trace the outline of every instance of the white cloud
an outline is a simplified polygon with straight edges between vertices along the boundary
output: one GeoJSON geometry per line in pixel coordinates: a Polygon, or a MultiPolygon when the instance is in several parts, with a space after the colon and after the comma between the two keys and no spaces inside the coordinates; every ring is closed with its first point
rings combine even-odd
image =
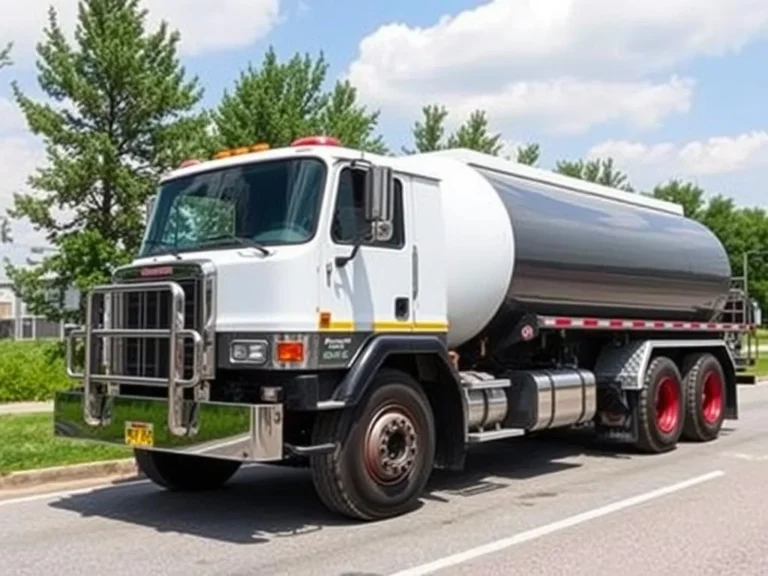
{"type": "MultiPolygon", "coordinates": [[[[43,148],[29,137],[25,136],[7,136],[0,138],[0,217],[6,216],[7,210],[13,206],[13,193],[28,192],[27,181],[37,168],[47,165],[43,148]]],[[[27,220],[12,222],[14,243],[36,245],[45,243],[43,234],[35,232],[27,220]]]]}
{"type": "MultiPolygon", "coordinates": [[[[567,134],[582,133],[596,125],[616,120],[624,120],[638,128],[654,128],[669,114],[687,112],[690,107],[694,88],[693,80],[673,77],[666,83],[588,81],[566,78],[548,81],[516,82],[501,86],[492,92],[453,94],[445,94],[436,98],[450,110],[449,121],[462,122],[475,108],[486,110],[493,125],[514,126],[524,122],[532,122],[548,126],[552,132],[567,134]]],[[[406,102],[410,113],[415,113],[424,101],[403,92],[390,95],[382,104],[396,107],[406,102]]]]}
{"type": "Polygon", "coordinates": [[[618,168],[627,173],[631,182],[636,188],[648,190],[660,183],[675,178],[695,182],[711,195],[721,193],[733,198],[739,205],[768,207],[764,184],[768,177],[768,131],[752,131],[740,134],[714,136],[706,139],[675,143],[671,142],[647,143],[619,140],[609,140],[593,146],[587,153],[588,157],[613,157],[618,168]]]}
{"type": "Polygon", "coordinates": [[[16,103],[8,99],[0,97],[0,135],[15,134],[27,130],[26,120],[16,104],[16,103]]]}
{"type": "Polygon", "coordinates": [[[394,109],[410,117],[427,101],[438,101],[462,110],[479,106],[487,108],[501,126],[530,120],[546,128],[577,133],[606,122],[623,121],[640,128],[656,127],[667,115],[688,111],[693,92],[693,81],[672,75],[666,82],[657,80],[660,73],[669,74],[675,66],[696,56],[717,55],[740,49],[745,43],[768,32],[768,3],[763,0],[670,0],[650,3],[644,0],[490,0],[481,6],[441,18],[435,25],[424,28],[398,23],[383,26],[361,41],[357,58],[346,73],[368,103],[394,109]]]}
{"type": "Polygon", "coordinates": [[[720,136],[679,144],[669,143],[646,144],[635,142],[611,140],[593,146],[588,153],[588,157],[613,157],[619,166],[637,170],[641,169],[682,176],[704,176],[730,174],[758,167],[768,167],[768,131],[753,131],[732,136],[720,136]]]}
{"type": "MultiPolygon", "coordinates": [[[[0,218],[5,217],[8,209],[13,206],[13,193],[28,192],[27,181],[37,168],[47,165],[43,146],[29,133],[25,119],[15,102],[0,97],[0,218]]],[[[12,222],[14,243],[36,245],[45,243],[43,234],[36,232],[26,220],[12,222]]]]}
{"type": "MultiPolygon", "coordinates": [[[[150,30],[154,30],[161,20],[167,20],[171,29],[178,29],[181,35],[180,52],[184,55],[196,55],[207,52],[246,46],[263,37],[279,22],[280,0],[218,0],[214,3],[203,0],[146,0],[142,5],[149,8],[147,23],[150,30]]],[[[13,0],[0,0],[0,38],[3,44],[7,41],[13,41],[15,45],[13,57],[22,64],[29,64],[34,56],[34,46],[42,37],[42,28],[48,24],[47,16],[49,5],[56,9],[59,21],[67,32],[72,32],[77,18],[78,4],[75,0],[33,0],[20,4],[13,0]]]]}
{"type": "Polygon", "coordinates": [[[299,0],[297,4],[296,12],[299,17],[303,17],[308,15],[311,11],[311,6],[307,1],[303,0],[299,0]]]}

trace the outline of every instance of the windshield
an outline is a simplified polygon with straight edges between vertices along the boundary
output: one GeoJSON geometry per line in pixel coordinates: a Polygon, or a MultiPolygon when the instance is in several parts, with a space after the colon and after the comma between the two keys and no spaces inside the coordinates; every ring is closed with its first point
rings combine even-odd
{"type": "Polygon", "coordinates": [[[312,158],[294,158],[241,165],[210,171],[168,181],[161,186],[155,205],[149,231],[142,249],[143,256],[235,245],[242,245],[244,240],[260,245],[279,245],[304,243],[314,237],[327,169],[322,161],[312,158]]]}

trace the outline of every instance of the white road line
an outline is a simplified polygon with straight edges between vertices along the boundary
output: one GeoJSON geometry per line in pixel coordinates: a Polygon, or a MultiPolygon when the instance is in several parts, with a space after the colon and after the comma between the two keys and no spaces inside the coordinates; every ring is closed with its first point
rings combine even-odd
{"type": "Polygon", "coordinates": [[[458,565],[483,556],[569,528],[640,504],[724,476],[725,472],[720,469],[706,474],[609,504],[605,506],[591,510],[536,528],[459,553],[446,557],[436,561],[411,568],[395,573],[389,576],[422,576],[433,573],[439,570],[458,565]]]}
{"type": "Polygon", "coordinates": [[[40,493],[12,499],[0,500],[0,507],[8,505],[25,503],[51,499],[68,496],[71,496],[89,493],[104,489],[119,489],[125,487],[129,487],[149,484],[149,480],[136,480],[127,482],[102,484],[76,489],[65,490],[57,492],[40,493]]]}
{"type": "Polygon", "coordinates": [[[759,455],[744,453],[730,452],[726,452],[725,455],[729,457],[736,458],[748,461],[756,462],[760,462],[768,460],[768,455],[759,455]]]}

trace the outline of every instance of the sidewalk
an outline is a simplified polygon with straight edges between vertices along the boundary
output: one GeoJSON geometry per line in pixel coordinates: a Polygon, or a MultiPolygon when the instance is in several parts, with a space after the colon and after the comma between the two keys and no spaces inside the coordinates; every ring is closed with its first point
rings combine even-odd
{"type": "Polygon", "coordinates": [[[17,414],[45,413],[53,411],[53,402],[21,402],[16,403],[0,404],[0,415],[17,414]]]}

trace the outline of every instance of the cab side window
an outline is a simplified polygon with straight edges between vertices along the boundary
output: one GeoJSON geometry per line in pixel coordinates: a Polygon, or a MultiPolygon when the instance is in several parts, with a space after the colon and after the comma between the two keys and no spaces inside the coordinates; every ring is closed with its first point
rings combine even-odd
{"type": "Polygon", "coordinates": [[[392,236],[386,241],[373,242],[370,238],[370,234],[366,234],[368,227],[365,221],[364,201],[365,171],[349,168],[344,168],[340,174],[339,185],[331,228],[331,235],[334,242],[338,244],[353,244],[358,234],[365,235],[366,239],[362,245],[398,249],[404,245],[404,223],[402,189],[402,182],[396,178],[394,182],[393,229],[392,236]]]}

